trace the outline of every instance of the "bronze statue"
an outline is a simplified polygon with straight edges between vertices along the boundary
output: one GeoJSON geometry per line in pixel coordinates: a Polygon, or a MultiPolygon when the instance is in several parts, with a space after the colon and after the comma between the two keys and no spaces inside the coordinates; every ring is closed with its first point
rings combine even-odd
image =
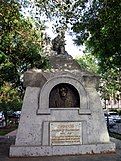
{"type": "Polygon", "coordinates": [[[64,54],[66,52],[65,49],[65,42],[64,37],[65,39],[65,34],[62,30],[60,34],[59,33],[57,37],[55,37],[52,41],[52,50],[56,51],[58,55],[59,54],[64,54]]]}
{"type": "Polygon", "coordinates": [[[74,91],[71,89],[70,89],[68,85],[66,87],[66,84],[62,83],[63,84],[58,85],[51,91],[49,100],[49,104],[50,108],[68,108],[75,107],[79,107],[79,96],[77,96],[78,94],[74,91]]]}

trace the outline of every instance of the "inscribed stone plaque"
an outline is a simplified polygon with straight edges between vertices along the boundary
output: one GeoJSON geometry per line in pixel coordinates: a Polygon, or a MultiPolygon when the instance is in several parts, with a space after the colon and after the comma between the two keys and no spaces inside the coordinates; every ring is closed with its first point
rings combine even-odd
{"type": "Polygon", "coordinates": [[[67,145],[82,144],[82,123],[80,122],[51,122],[50,125],[50,145],[67,145]]]}

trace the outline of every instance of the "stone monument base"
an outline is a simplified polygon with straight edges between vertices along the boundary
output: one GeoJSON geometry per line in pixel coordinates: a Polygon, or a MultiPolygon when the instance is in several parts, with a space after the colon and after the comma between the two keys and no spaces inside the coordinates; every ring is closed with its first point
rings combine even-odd
{"type": "Polygon", "coordinates": [[[87,73],[82,72],[78,66],[75,66],[72,68],[74,62],[68,58],[61,56],[56,59],[52,60],[56,62],[57,67],[70,67],[62,70],[54,68],[56,70],[48,71],[28,71],[25,75],[25,80],[26,90],[24,98],[23,103],[19,125],[16,137],[15,145],[10,147],[10,157],[50,156],[59,155],[76,155],[85,154],[108,153],[115,152],[115,144],[110,142],[109,136],[103,111],[99,96],[96,90],[96,83],[98,80],[98,78],[92,75],[92,76],[87,73]],[[63,61],[63,64],[58,63],[63,61]]]}
{"type": "Polygon", "coordinates": [[[90,154],[107,153],[111,153],[115,152],[115,144],[111,142],[110,143],[106,143],[100,144],[102,143],[97,144],[81,145],[74,145],[68,146],[70,145],[62,146],[14,146],[14,145],[10,147],[10,157],[18,157],[39,156],[45,156],[62,155],[73,155],[86,154],[90,154]]]}

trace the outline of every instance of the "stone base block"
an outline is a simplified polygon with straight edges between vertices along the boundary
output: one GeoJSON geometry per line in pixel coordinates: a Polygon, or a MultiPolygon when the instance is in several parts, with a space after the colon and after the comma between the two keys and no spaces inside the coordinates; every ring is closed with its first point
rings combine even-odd
{"type": "Polygon", "coordinates": [[[104,143],[85,145],[62,146],[37,146],[22,146],[12,145],[10,148],[10,157],[24,157],[41,156],[45,156],[62,155],[71,155],[88,154],[105,153],[111,153],[115,152],[115,144],[111,142],[109,143],[104,143]]]}

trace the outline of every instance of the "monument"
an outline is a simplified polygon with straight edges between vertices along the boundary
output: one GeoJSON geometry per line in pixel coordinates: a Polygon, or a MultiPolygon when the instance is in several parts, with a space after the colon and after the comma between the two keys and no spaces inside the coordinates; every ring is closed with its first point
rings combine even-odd
{"type": "Polygon", "coordinates": [[[99,78],[96,76],[88,72],[81,69],[77,62],[73,60],[73,59],[65,50],[63,43],[59,44],[55,44],[54,45],[55,41],[53,41],[53,47],[49,58],[52,66],[51,70],[31,70],[26,72],[24,76],[24,83],[26,87],[26,90],[24,98],[20,121],[16,138],[15,145],[10,146],[10,156],[12,157],[19,156],[17,157],[28,156],[41,156],[64,155],[70,155],[87,154],[115,152],[115,144],[110,141],[101,104],[100,99],[96,90],[99,78]]]}

